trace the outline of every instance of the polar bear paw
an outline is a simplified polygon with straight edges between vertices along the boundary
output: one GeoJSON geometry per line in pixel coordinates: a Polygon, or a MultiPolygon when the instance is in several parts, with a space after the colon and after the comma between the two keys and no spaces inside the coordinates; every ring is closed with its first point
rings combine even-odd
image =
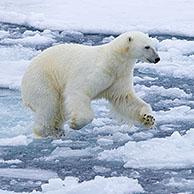
{"type": "Polygon", "coordinates": [[[152,115],[146,114],[144,114],[142,118],[142,124],[147,127],[149,128],[153,128],[155,125],[155,119],[152,115]]]}
{"type": "Polygon", "coordinates": [[[52,129],[48,129],[42,128],[44,129],[40,128],[34,128],[33,131],[36,139],[46,138],[51,137],[58,139],[64,137],[65,135],[64,131],[65,130],[56,128],[52,129]]]}
{"type": "Polygon", "coordinates": [[[81,128],[79,127],[78,127],[77,123],[77,119],[74,117],[73,117],[70,122],[70,128],[77,130],[81,128]]]}
{"type": "Polygon", "coordinates": [[[88,124],[93,120],[93,115],[89,115],[88,117],[83,117],[79,116],[79,118],[76,113],[70,120],[70,128],[75,129],[73,130],[78,130],[82,128],[88,124]]]}

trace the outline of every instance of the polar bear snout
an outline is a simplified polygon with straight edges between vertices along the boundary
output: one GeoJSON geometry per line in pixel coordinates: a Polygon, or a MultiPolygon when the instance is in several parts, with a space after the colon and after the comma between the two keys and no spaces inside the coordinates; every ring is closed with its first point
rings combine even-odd
{"type": "Polygon", "coordinates": [[[158,56],[155,58],[146,58],[146,60],[144,61],[151,63],[155,63],[155,64],[159,62],[160,61],[160,57],[158,56]]]}
{"type": "Polygon", "coordinates": [[[158,56],[155,60],[155,63],[157,63],[161,60],[160,59],[158,56]]]}
{"type": "Polygon", "coordinates": [[[144,54],[145,61],[151,63],[155,63],[155,64],[159,62],[160,60],[160,58],[158,54],[155,50],[156,49],[150,48],[149,51],[145,51],[145,56],[144,54]]]}

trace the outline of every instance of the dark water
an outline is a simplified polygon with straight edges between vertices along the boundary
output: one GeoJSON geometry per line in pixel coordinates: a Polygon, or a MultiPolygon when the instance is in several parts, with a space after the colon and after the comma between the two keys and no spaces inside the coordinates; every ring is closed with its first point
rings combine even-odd
{"type": "MultiPolygon", "coordinates": [[[[108,177],[113,176],[125,176],[137,179],[144,189],[146,193],[160,194],[193,191],[187,188],[182,188],[170,186],[166,186],[166,181],[173,177],[176,178],[184,178],[194,180],[194,168],[166,170],[138,169],[124,168],[122,162],[113,162],[101,161],[96,158],[98,153],[102,151],[105,147],[97,145],[98,134],[88,132],[95,127],[91,124],[79,131],[72,131],[64,138],[62,143],[54,144],[52,139],[38,140],[34,140],[26,146],[0,146],[0,158],[7,160],[19,159],[23,162],[16,164],[0,163],[0,172],[2,168],[37,169],[49,170],[57,173],[59,177],[63,179],[67,176],[73,176],[78,177],[81,181],[93,179],[95,176],[100,175],[108,177]],[[76,149],[80,150],[88,148],[91,148],[92,154],[76,157],[60,157],[56,159],[46,160],[57,147],[62,148],[68,147],[74,150],[76,149]],[[100,172],[94,169],[102,167],[100,172]]],[[[0,89],[0,102],[1,110],[6,111],[1,113],[0,124],[0,128],[22,126],[22,133],[25,134],[23,125],[31,123],[32,117],[31,113],[25,110],[21,102],[20,92],[16,90],[0,89]]],[[[153,85],[160,86],[167,88],[176,87],[184,90],[185,92],[194,94],[193,80],[185,78],[181,79],[162,76],[156,72],[146,71],[142,71],[136,68],[135,71],[135,76],[143,78],[147,76],[158,79],[151,81],[137,83],[149,87],[153,85]]],[[[70,42],[93,45],[97,45],[106,42],[105,38],[111,39],[109,34],[86,34],[74,32],[69,32],[53,31],[48,33],[53,36],[54,44],[70,42]]],[[[0,179],[0,189],[11,190],[16,192],[31,191],[35,189],[40,190],[40,185],[47,181],[39,179],[35,180],[21,177],[15,178],[2,176],[0,179]]],[[[177,121],[173,123],[166,121],[157,124],[157,128],[153,133],[153,137],[163,137],[170,136],[174,131],[178,130],[183,134],[189,129],[194,126],[194,122],[182,121],[177,121]],[[167,131],[160,130],[161,125],[173,124],[173,130],[167,131]]],[[[0,30],[4,30],[9,32],[8,39],[18,39],[23,38],[25,32],[30,31],[42,34],[43,31],[31,27],[0,23],[0,30]]],[[[145,100],[149,102],[155,111],[167,110],[175,105],[173,104],[165,104],[162,106],[159,102],[167,98],[173,100],[173,97],[162,97],[156,93],[151,96],[145,96],[145,100]]],[[[105,106],[107,102],[102,102],[93,104],[97,118],[109,117],[107,112],[100,109],[101,106],[105,106]]],[[[48,47],[53,45],[53,43],[46,44],[22,45],[24,47],[32,47],[36,50],[43,50],[48,47]]],[[[106,146],[106,149],[114,148],[125,144],[128,141],[119,141],[111,145],[106,146]]],[[[151,35],[161,40],[172,38],[172,36],[167,34],[161,35],[151,35]]],[[[5,47],[12,47],[15,43],[9,43],[0,39],[0,46],[5,47]]],[[[191,98],[187,102],[183,101],[180,105],[186,105],[194,108],[191,98]]],[[[119,126],[115,121],[110,119],[105,125],[110,126],[119,126]]],[[[178,39],[194,40],[194,37],[183,37],[177,36],[178,39]]],[[[106,136],[111,134],[103,132],[99,135],[106,136]]],[[[137,132],[128,132],[128,135],[131,136],[137,132]]],[[[25,133],[29,136],[29,130],[25,133]]],[[[140,128],[138,132],[144,129],[140,128]]],[[[142,141],[137,138],[136,141],[142,141]]]]}

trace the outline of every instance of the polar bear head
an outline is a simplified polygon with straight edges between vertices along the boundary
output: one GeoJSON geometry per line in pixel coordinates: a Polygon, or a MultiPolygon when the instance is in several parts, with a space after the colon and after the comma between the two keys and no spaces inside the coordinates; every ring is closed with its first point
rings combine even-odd
{"type": "Polygon", "coordinates": [[[141,32],[127,32],[123,34],[122,34],[112,41],[114,46],[114,48],[117,48],[115,49],[131,59],[142,60],[140,61],[151,63],[156,63],[160,61],[160,59],[155,47],[154,42],[145,34],[141,32]]]}

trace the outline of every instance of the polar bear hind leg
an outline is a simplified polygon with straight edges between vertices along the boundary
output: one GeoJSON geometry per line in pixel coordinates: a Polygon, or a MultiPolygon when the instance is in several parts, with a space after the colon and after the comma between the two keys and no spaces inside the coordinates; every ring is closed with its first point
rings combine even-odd
{"type": "Polygon", "coordinates": [[[36,106],[33,106],[34,111],[35,115],[35,120],[33,130],[37,138],[38,137],[46,137],[50,136],[58,138],[59,137],[63,136],[64,131],[63,130],[64,118],[63,103],[58,94],[53,94],[53,92],[46,91],[48,92],[43,94],[45,95],[43,97],[39,96],[39,100],[38,102],[36,106]],[[40,98],[41,99],[43,100],[40,101],[40,98]],[[49,105],[48,103],[49,101],[49,105]]]}

